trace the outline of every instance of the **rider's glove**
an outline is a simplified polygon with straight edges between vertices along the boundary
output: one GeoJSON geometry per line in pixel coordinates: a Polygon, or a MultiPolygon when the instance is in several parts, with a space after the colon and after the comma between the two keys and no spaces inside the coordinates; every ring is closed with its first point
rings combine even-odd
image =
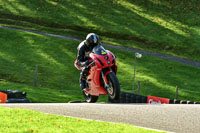
{"type": "Polygon", "coordinates": [[[88,60],[87,60],[85,63],[86,67],[87,66],[92,62],[88,60]]]}
{"type": "Polygon", "coordinates": [[[87,67],[91,62],[87,60],[88,61],[82,62],[81,62],[78,64],[82,67],[87,67]]]}

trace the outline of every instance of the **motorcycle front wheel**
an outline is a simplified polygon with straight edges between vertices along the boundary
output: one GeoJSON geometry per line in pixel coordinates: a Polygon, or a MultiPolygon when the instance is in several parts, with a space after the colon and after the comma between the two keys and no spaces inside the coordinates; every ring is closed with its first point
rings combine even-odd
{"type": "Polygon", "coordinates": [[[119,99],[120,91],[120,85],[118,80],[115,74],[113,73],[115,72],[112,72],[108,74],[107,77],[108,82],[109,86],[109,88],[107,88],[107,91],[110,99],[113,100],[118,100],[119,99]]]}

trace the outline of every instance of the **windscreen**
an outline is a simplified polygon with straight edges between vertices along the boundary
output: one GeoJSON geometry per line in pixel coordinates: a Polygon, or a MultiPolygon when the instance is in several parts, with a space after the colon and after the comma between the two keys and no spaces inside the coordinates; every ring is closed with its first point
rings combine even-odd
{"type": "Polygon", "coordinates": [[[107,53],[105,49],[100,45],[98,45],[93,48],[93,53],[97,54],[98,55],[106,55],[107,53]]]}

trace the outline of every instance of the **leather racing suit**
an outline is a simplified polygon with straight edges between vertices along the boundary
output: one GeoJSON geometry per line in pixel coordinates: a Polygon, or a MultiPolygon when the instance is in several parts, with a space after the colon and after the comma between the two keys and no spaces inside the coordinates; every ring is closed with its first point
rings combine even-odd
{"type": "Polygon", "coordinates": [[[80,86],[82,89],[86,88],[85,83],[86,85],[86,79],[88,75],[89,70],[90,69],[85,67],[88,66],[90,63],[89,59],[89,55],[92,51],[93,48],[88,47],[85,42],[85,41],[86,40],[82,41],[79,45],[77,49],[78,50],[77,59],[77,65],[81,67],[82,69],[80,75],[80,86]]]}

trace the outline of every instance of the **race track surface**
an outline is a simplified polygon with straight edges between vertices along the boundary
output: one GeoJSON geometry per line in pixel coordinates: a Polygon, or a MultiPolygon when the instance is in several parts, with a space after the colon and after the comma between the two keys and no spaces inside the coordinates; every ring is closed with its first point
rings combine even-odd
{"type": "Polygon", "coordinates": [[[200,105],[159,105],[137,104],[107,104],[99,103],[95,104],[81,103],[55,103],[51,104],[51,103],[47,104],[43,103],[44,104],[0,104],[2,106],[9,107],[13,107],[29,109],[52,114],[67,116],[83,118],[95,120],[98,120],[112,122],[118,122],[125,123],[137,126],[139,126],[161,130],[172,132],[187,133],[200,133],[200,105]]]}

